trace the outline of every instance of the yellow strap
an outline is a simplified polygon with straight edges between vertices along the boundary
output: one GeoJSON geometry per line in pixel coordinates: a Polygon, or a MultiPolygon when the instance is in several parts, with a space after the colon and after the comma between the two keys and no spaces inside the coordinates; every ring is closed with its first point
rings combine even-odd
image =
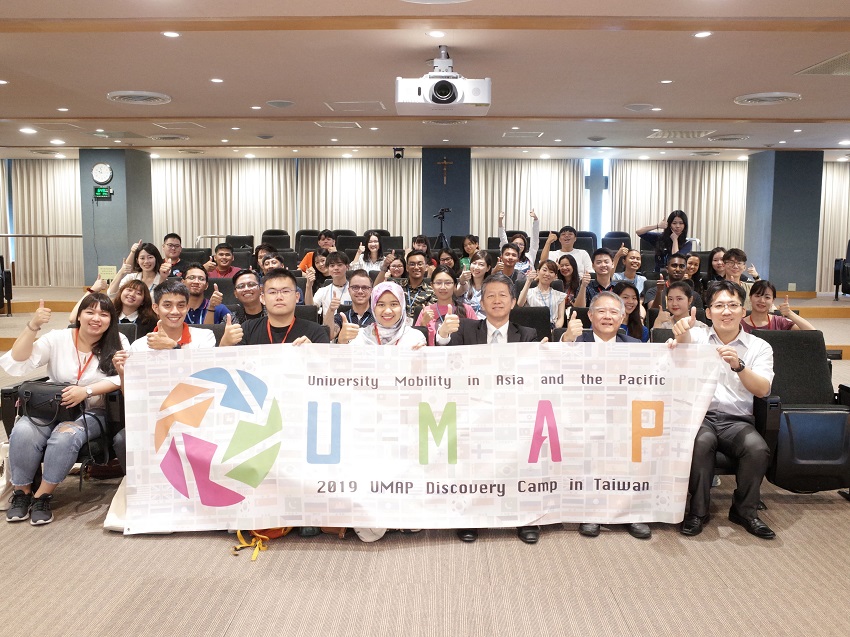
{"type": "Polygon", "coordinates": [[[269,538],[260,534],[255,531],[251,531],[252,538],[250,543],[246,541],[241,532],[241,530],[237,530],[237,536],[241,544],[233,546],[231,553],[236,556],[240,550],[247,548],[253,548],[253,551],[251,561],[256,561],[260,551],[264,551],[268,549],[268,544],[269,538]]]}

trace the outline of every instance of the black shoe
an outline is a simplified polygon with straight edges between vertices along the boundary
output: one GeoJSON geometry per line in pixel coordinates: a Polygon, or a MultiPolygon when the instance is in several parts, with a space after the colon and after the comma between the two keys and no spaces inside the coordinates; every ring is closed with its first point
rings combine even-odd
{"type": "Polygon", "coordinates": [[[526,544],[534,544],[538,542],[540,529],[536,526],[526,526],[524,527],[518,527],[517,530],[518,537],[526,544]]]}
{"type": "Polygon", "coordinates": [[[592,523],[581,523],[578,530],[581,535],[589,537],[596,537],[600,534],[601,526],[600,524],[592,523]]]}
{"type": "Polygon", "coordinates": [[[680,528],[680,532],[684,535],[689,536],[694,536],[698,535],[703,531],[704,525],[708,523],[710,516],[709,514],[702,516],[687,514],[684,519],[680,528]]]}
{"type": "Polygon", "coordinates": [[[630,523],[626,525],[628,531],[631,536],[640,539],[649,539],[651,536],[651,530],[648,524],[642,523],[630,523]]]}
{"type": "Polygon", "coordinates": [[[461,541],[469,543],[476,541],[478,537],[478,533],[477,529],[458,529],[456,532],[457,536],[461,541]]]}
{"type": "Polygon", "coordinates": [[[748,519],[740,515],[735,509],[734,505],[730,508],[728,520],[743,527],[751,534],[762,539],[774,539],[776,534],[763,522],[757,517],[748,519]]]}
{"type": "Polygon", "coordinates": [[[14,491],[10,499],[10,506],[6,513],[6,522],[17,522],[29,519],[31,510],[33,498],[32,493],[25,493],[19,489],[14,491]]]}

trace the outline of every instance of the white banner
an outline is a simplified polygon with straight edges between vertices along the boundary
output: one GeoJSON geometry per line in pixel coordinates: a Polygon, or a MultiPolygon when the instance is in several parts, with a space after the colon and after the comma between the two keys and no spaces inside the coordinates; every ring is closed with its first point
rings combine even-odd
{"type": "Polygon", "coordinates": [[[711,346],[681,346],[673,350],[654,344],[528,343],[485,346],[431,347],[417,351],[332,345],[234,347],[210,350],[180,350],[134,354],[126,366],[126,395],[128,463],[126,533],[308,526],[406,528],[487,528],[570,522],[678,522],[683,518],[694,437],[711,399],[719,373],[719,359],[711,346]]]}

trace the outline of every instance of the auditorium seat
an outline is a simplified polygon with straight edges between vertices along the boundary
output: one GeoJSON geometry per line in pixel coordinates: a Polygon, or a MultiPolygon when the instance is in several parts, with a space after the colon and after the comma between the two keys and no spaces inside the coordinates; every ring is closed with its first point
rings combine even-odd
{"type": "Polygon", "coordinates": [[[218,285],[218,290],[222,293],[223,297],[222,303],[227,304],[238,302],[235,296],[234,285],[232,278],[225,278],[208,279],[208,283],[207,288],[204,294],[205,298],[209,299],[215,289],[214,285],[218,285]]]}
{"type": "Polygon", "coordinates": [[[308,252],[318,250],[318,235],[302,235],[296,243],[296,251],[301,259],[303,258],[308,252]]]}
{"type": "Polygon", "coordinates": [[[281,257],[283,261],[283,266],[287,269],[292,270],[296,270],[299,262],[298,255],[294,251],[290,250],[286,250],[278,253],[281,257]]]}
{"type": "Polygon", "coordinates": [[[351,235],[341,235],[336,238],[336,250],[342,250],[353,249],[356,251],[361,243],[363,243],[363,239],[361,236],[351,235]]]}
{"type": "Polygon", "coordinates": [[[582,249],[587,249],[581,246],[577,243],[582,239],[589,239],[591,242],[592,248],[587,250],[589,254],[590,254],[598,248],[598,240],[597,236],[594,232],[590,231],[586,231],[578,230],[576,233],[576,243],[575,247],[579,247],[582,249]]]}
{"type": "Polygon", "coordinates": [[[311,321],[311,322],[318,323],[318,307],[313,305],[297,305],[295,308],[295,313],[294,315],[296,319],[311,321]]]}
{"type": "Polygon", "coordinates": [[[375,228],[367,230],[368,231],[364,232],[364,237],[367,233],[371,232],[375,232],[379,234],[382,238],[382,245],[383,243],[383,237],[387,237],[391,236],[391,234],[388,230],[384,229],[373,229],[375,228]]]}
{"type": "Polygon", "coordinates": [[[596,248],[594,239],[590,237],[586,236],[578,236],[574,244],[574,249],[580,249],[586,251],[591,257],[596,248]]]}
{"type": "Polygon", "coordinates": [[[552,334],[549,309],[545,307],[514,307],[510,313],[510,321],[522,326],[534,328],[537,332],[537,337],[535,340],[540,341],[546,338],[551,340],[552,334]]]}
{"type": "Polygon", "coordinates": [[[234,258],[233,263],[234,266],[240,269],[250,269],[254,264],[254,259],[253,250],[240,248],[236,248],[233,253],[234,258]]]}
{"type": "Polygon", "coordinates": [[[234,249],[247,248],[253,251],[254,245],[254,235],[226,235],[225,242],[231,245],[234,249]]]}
{"type": "Polygon", "coordinates": [[[220,323],[218,324],[192,324],[192,327],[196,328],[205,329],[212,331],[215,337],[215,343],[218,347],[223,336],[226,325],[225,323],[220,323]]]}
{"type": "Polygon", "coordinates": [[[382,237],[381,244],[385,252],[394,250],[399,251],[404,251],[404,237],[402,236],[392,235],[394,236],[390,236],[382,237]]]}
{"type": "Polygon", "coordinates": [[[209,248],[183,248],[180,257],[186,264],[196,263],[205,264],[210,258],[213,251],[209,248]]]}
{"type": "Polygon", "coordinates": [[[354,237],[361,237],[358,233],[353,230],[347,229],[337,229],[333,231],[334,235],[337,240],[341,237],[345,236],[354,237]]]}
{"type": "Polygon", "coordinates": [[[278,251],[289,249],[291,248],[291,238],[285,230],[266,230],[261,237],[261,243],[265,243],[271,245],[278,251]]]}

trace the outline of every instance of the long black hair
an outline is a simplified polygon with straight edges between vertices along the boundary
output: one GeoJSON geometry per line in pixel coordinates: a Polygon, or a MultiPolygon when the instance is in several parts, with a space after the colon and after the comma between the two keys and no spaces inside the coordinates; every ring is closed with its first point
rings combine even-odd
{"type": "Polygon", "coordinates": [[[689,230],[689,224],[687,216],[685,212],[681,210],[675,210],[667,217],[667,224],[656,244],[656,259],[665,259],[664,263],[666,264],[666,260],[672,253],[672,233],[671,224],[674,219],[678,218],[682,220],[684,224],[684,228],[680,236],[682,240],[679,245],[679,251],[681,251],[683,243],[687,238],[689,230]]]}
{"type": "Polygon", "coordinates": [[[98,293],[87,294],[81,301],[76,320],[72,327],[78,330],[80,329],[80,315],[84,310],[95,307],[100,310],[108,312],[110,316],[110,324],[97,342],[92,345],[92,353],[99,361],[98,369],[106,375],[115,375],[116,371],[112,362],[113,355],[123,348],[120,339],[118,325],[118,313],[113,303],[108,296],[98,293]]]}
{"type": "Polygon", "coordinates": [[[643,330],[644,326],[640,314],[640,293],[635,285],[626,281],[620,281],[614,285],[613,292],[619,296],[624,290],[629,289],[635,293],[638,302],[634,310],[630,313],[626,314],[625,319],[628,335],[643,341],[643,330]]]}
{"type": "Polygon", "coordinates": [[[558,258],[558,279],[561,280],[564,286],[564,291],[575,295],[580,288],[581,280],[578,273],[578,267],[575,259],[572,255],[566,254],[558,258]],[[572,268],[572,275],[568,281],[560,272],[560,265],[564,258],[568,260],[572,268]]]}
{"type": "Polygon", "coordinates": [[[436,267],[431,277],[432,283],[435,276],[441,273],[446,274],[451,277],[453,284],[453,291],[452,300],[456,308],[455,314],[465,317],[466,313],[463,309],[465,305],[464,300],[455,293],[459,278],[456,272],[449,266],[443,264],[436,267]]]}
{"type": "Polygon", "coordinates": [[[155,267],[152,271],[156,274],[159,274],[159,270],[164,260],[158,248],[153,243],[142,243],[133,254],[133,261],[132,266],[134,272],[141,272],[142,270],[138,262],[138,258],[141,251],[144,251],[155,257],[155,267]]]}

